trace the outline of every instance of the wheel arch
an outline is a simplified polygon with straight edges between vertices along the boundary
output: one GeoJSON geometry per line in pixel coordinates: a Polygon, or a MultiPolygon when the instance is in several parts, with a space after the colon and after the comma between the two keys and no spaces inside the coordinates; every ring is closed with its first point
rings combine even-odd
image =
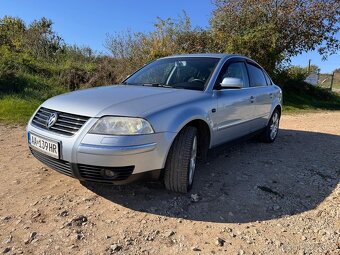
{"type": "Polygon", "coordinates": [[[165,159],[163,165],[164,167],[168,158],[169,152],[171,149],[176,138],[177,138],[180,131],[189,126],[197,127],[199,147],[198,150],[198,156],[200,160],[205,161],[207,156],[207,153],[210,147],[211,139],[211,129],[208,123],[204,119],[200,118],[194,118],[189,120],[188,120],[181,125],[178,129],[177,133],[174,137],[166,153],[165,159]]]}
{"type": "Polygon", "coordinates": [[[273,111],[273,113],[276,109],[280,112],[279,113],[281,117],[282,111],[282,107],[279,103],[278,105],[276,105],[273,111]]]}
{"type": "Polygon", "coordinates": [[[277,102],[273,104],[272,107],[272,108],[268,117],[267,122],[267,126],[273,113],[276,109],[279,111],[280,117],[282,114],[282,104],[281,106],[280,102],[277,102]]]}
{"type": "Polygon", "coordinates": [[[201,119],[195,119],[190,121],[184,125],[181,130],[187,126],[191,126],[196,127],[197,131],[198,141],[198,156],[200,160],[206,160],[207,153],[209,148],[210,148],[211,136],[211,131],[209,126],[207,122],[201,119]]]}

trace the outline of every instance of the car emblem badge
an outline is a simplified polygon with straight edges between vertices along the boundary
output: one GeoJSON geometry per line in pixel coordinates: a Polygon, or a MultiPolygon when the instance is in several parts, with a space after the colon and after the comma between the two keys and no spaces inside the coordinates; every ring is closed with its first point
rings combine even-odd
{"type": "Polygon", "coordinates": [[[56,122],[58,117],[57,113],[52,113],[49,118],[46,124],[47,128],[51,128],[56,122]]]}

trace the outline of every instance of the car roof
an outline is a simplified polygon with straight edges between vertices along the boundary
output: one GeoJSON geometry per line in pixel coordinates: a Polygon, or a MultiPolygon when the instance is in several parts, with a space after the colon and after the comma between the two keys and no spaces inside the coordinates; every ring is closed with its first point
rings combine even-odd
{"type": "Polygon", "coordinates": [[[258,65],[259,66],[264,70],[257,62],[243,55],[235,54],[214,53],[197,53],[195,54],[181,54],[169,56],[161,58],[162,59],[172,58],[185,57],[198,57],[213,58],[217,58],[221,60],[222,59],[226,61],[228,59],[234,57],[239,57],[249,61],[254,64],[258,65]]]}
{"type": "Polygon", "coordinates": [[[182,54],[174,55],[165,57],[163,58],[168,58],[185,57],[200,57],[215,58],[219,58],[219,59],[232,57],[239,56],[237,57],[242,57],[247,58],[244,56],[235,54],[231,54],[215,53],[199,53],[195,54],[182,54]]]}

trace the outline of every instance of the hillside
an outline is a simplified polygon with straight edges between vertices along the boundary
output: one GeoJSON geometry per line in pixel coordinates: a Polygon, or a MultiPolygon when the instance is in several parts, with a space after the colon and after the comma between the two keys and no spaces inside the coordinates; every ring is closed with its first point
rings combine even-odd
{"type": "MultiPolygon", "coordinates": [[[[67,45],[60,36],[56,34],[52,27],[52,21],[44,18],[34,21],[27,26],[20,18],[4,17],[0,19],[0,121],[7,123],[26,123],[36,108],[45,100],[55,95],[79,89],[110,84],[116,84],[132,72],[149,61],[164,56],[180,53],[204,52],[209,50],[209,45],[201,45],[208,35],[204,31],[192,29],[183,21],[176,23],[170,20],[160,20],[155,24],[156,30],[148,34],[129,35],[125,37],[117,37],[109,38],[112,56],[96,54],[90,48],[67,45]],[[165,36],[159,39],[158,35],[162,32],[165,36]],[[170,40],[171,47],[165,47],[170,40]],[[173,36],[176,41],[171,41],[173,36]]],[[[340,96],[325,89],[313,87],[303,82],[305,73],[299,68],[291,68],[293,72],[288,69],[284,70],[267,70],[273,77],[275,82],[283,88],[285,111],[318,110],[340,110],[340,96]]]]}

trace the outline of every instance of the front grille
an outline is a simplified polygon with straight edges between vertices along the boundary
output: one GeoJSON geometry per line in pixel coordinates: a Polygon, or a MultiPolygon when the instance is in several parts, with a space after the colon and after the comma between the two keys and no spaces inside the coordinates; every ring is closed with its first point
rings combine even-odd
{"type": "Polygon", "coordinates": [[[89,117],[72,114],[53,110],[42,107],[41,107],[33,118],[32,123],[35,126],[48,130],[65,135],[70,136],[74,135],[86,122],[89,118],[89,117]],[[52,126],[48,128],[47,125],[48,121],[52,113],[57,113],[57,120],[52,126]]]}
{"type": "Polygon", "coordinates": [[[35,157],[40,161],[49,167],[63,174],[68,176],[73,177],[71,168],[71,164],[68,162],[60,159],[56,159],[52,157],[46,155],[30,148],[31,152],[33,155],[35,157]]]}
{"type": "Polygon", "coordinates": [[[105,182],[109,182],[127,179],[132,173],[134,169],[134,166],[118,167],[104,167],[94,166],[88,165],[78,164],[78,169],[81,177],[86,180],[92,181],[105,182]],[[103,169],[107,169],[113,171],[115,174],[112,178],[103,176],[103,169]]]}

